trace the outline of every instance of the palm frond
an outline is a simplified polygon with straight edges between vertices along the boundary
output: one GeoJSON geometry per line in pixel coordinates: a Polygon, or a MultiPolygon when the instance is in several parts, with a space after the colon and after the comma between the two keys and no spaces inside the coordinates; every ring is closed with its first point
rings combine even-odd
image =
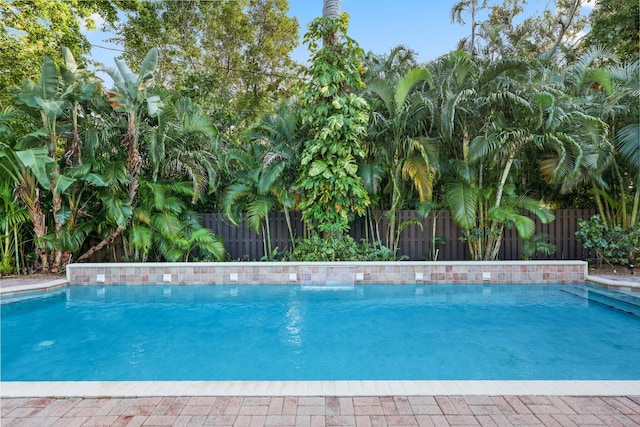
{"type": "Polygon", "coordinates": [[[616,135],[617,143],[617,147],[621,155],[629,161],[633,165],[636,170],[640,171],[640,123],[632,123],[620,129],[616,135]]]}
{"type": "Polygon", "coordinates": [[[461,229],[466,231],[470,230],[476,226],[478,202],[478,190],[467,184],[462,181],[446,182],[445,187],[446,202],[450,210],[452,217],[461,229]]]}
{"type": "Polygon", "coordinates": [[[259,194],[265,194],[269,192],[269,191],[280,178],[286,166],[285,162],[275,163],[275,164],[263,167],[257,184],[257,190],[259,194]]]}
{"type": "Polygon", "coordinates": [[[250,202],[247,207],[247,219],[249,227],[257,233],[259,234],[262,222],[267,220],[268,216],[275,204],[275,200],[270,197],[261,197],[250,202]]]}
{"type": "Polygon", "coordinates": [[[368,91],[376,95],[384,103],[387,113],[391,115],[395,111],[394,100],[394,92],[393,88],[389,82],[385,80],[377,78],[367,82],[367,91],[368,91]]]}
{"type": "Polygon", "coordinates": [[[425,162],[424,157],[416,155],[413,155],[405,160],[402,166],[402,175],[405,180],[409,179],[417,190],[420,202],[426,201],[432,199],[434,175],[433,171],[429,164],[425,162]]]}
{"type": "Polygon", "coordinates": [[[395,108],[395,114],[399,115],[401,110],[404,106],[408,96],[420,82],[425,82],[431,85],[432,79],[431,73],[425,68],[415,68],[408,71],[406,75],[396,84],[393,96],[395,108]]]}
{"type": "Polygon", "coordinates": [[[363,186],[367,192],[371,195],[379,193],[380,189],[380,185],[382,180],[384,176],[384,170],[382,166],[378,163],[372,162],[368,163],[364,163],[360,162],[358,166],[358,175],[360,176],[363,186]]]}

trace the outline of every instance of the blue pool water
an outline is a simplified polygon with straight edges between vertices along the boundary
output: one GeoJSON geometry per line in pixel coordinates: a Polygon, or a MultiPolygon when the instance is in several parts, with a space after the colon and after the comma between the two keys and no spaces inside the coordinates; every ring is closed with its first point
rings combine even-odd
{"type": "Polygon", "coordinates": [[[369,285],[341,291],[308,291],[296,286],[151,286],[73,287],[2,306],[1,355],[2,381],[103,380],[271,380],[474,379],[640,379],[640,319],[564,292],[560,286],[483,285],[369,285]]]}

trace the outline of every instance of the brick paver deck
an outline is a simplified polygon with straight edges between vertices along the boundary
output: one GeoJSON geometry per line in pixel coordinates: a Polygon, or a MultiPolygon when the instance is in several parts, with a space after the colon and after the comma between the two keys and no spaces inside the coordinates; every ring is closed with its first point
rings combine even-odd
{"type": "Polygon", "coordinates": [[[162,397],[89,399],[89,398],[15,398],[1,400],[2,427],[91,426],[340,426],[519,426],[523,425],[554,426],[640,426],[640,396],[606,397],[532,396],[395,396],[372,397],[162,397]]]}

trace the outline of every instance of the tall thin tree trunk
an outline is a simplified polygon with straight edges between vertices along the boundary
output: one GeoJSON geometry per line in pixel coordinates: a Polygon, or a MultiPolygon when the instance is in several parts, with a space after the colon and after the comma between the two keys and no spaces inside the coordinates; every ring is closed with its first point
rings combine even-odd
{"type": "MultiPolygon", "coordinates": [[[[341,11],[341,0],[324,0],[323,5],[322,18],[339,18],[341,11]]],[[[323,46],[332,45],[338,40],[339,34],[335,33],[323,39],[323,46]]]]}
{"type": "Polygon", "coordinates": [[[14,226],[13,230],[14,236],[15,253],[17,274],[20,275],[21,273],[19,250],[19,243],[17,231],[17,227],[14,226]]]}
{"type": "Polygon", "coordinates": [[[548,57],[552,59],[563,40],[567,30],[571,25],[579,10],[582,4],[582,0],[574,0],[566,20],[559,19],[560,31],[552,47],[549,52],[548,57]]]}
{"type": "Polygon", "coordinates": [[[289,212],[288,208],[283,204],[284,214],[285,212],[285,218],[287,225],[288,230],[292,248],[293,251],[295,251],[295,240],[289,212]]]}
{"type": "MultiPolygon", "coordinates": [[[[493,260],[496,253],[494,246],[499,246],[502,235],[502,227],[498,227],[497,221],[492,221],[489,230],[489,234],[487,237],[487,243],[485,249],[485,253],[484,260],[493,260]],[[500,233],[492,233],[493,230],[498,228],[500,229],[500,233]]],[[[513,146],[509,155],[509,157],[503,171],[496,195],[496,200],[494,206],[496,208],[500,206],[505,184],[516,156],[517,150],[517,146],[513,146]]]]}
{"type": "Polygon", "coordinates": [[[637,221],[638,212],[640,204],[640,175],[639,173],[636,177],[634,201],[632,211],[631,217],[630,224],[632,227],[636,225],[637,221]]]}

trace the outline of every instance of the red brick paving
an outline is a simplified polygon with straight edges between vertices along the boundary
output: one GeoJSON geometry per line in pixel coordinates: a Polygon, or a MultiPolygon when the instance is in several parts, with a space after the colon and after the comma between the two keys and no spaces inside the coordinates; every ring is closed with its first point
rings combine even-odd
{"type": "Polygon", "coordinates": [[[620,397],[516,396],[435,396],[333,397],[292,397],[173,397],[84,399],[80,398],[10,398],[0,400],[2,427],[26,427],[115,426],[119,427],[150,426],[319,426],[519,426],[523,425],[564,427],[569,426],[640,426],[640,396],[620,397]]]}

